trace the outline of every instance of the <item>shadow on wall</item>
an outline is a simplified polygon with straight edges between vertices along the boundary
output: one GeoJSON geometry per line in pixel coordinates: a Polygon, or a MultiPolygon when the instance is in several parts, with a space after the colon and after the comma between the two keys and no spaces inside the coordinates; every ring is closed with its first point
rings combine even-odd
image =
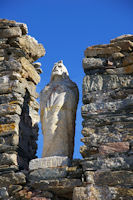
{"type": "Polygon", "coordinates": [[[38,137],[38,130],[39,130],[37,122],[33,127],[32,124],[32,119],[29,114],[29,109],[30,95],[27,89],[24,97],[24,101],[22,107],[22,112],[20,117],[19,130],[19,137],[18,154],[18,161],[19,169],[22,170],[28,170],[29,161],[32,159],[36,158],[36,155],[37,145],[36,141],[38,137]]]}

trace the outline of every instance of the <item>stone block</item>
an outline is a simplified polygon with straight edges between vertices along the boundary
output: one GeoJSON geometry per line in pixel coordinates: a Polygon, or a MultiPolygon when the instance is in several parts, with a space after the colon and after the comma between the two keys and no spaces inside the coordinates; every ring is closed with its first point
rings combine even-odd
{"type": "MultiPolygon", "coordinates": [[[[124,186],[124,187],[126,186],[131,187],[133,183],[133,172],[131,171],[98,171],[94,173],[94,183],[97,185],[102,186],[106,185],[111,186],[124,186]]],[[[89,175],[89,172],[88,173],[89,175]]]]}
{"type": "Polygon", "coordinates": [[[130,54],[123,59],[122,62],[122,66],[125,67],[125,66],[133,64],[133,53],[130,54]]]}
{"type": "Polygon", "coordinates": [[[105,68],[106,63],[106,59],[102,58],[103,59],[99,58],[84,58],[82,63],[84,71],[85,70],[93,69],[97,68],[95,69],[100,68],[105,68]]]}
{"type": "Polygon", "coordinates": [[[107,74],[132,74],[133,72],[133,64],[123,67],[112,69],[106,69],[107,74]]]}
{"type": "Polygon", "coordinates": [[[121,48],[117,46],[105,45],[106,46],[102,45],[98,45],[100,46],[96,46],[88,47],[84,52],[85,57],[104,57],[109,56],[114,53],[122,51],[121,50],[121,48]]]}
{"type": "Polygon", "coordinates": [[[119,100],[114,102],[93,103],[87,104],[83,106],[82,107],[82,117],[84,118],[88,117],[86,118],[91,118],[91,115],[96,115],[111,114],[109,115],[114,114],[126,114],[127,112],[132,113],[133,105],[132,107],[133,101],[133,96],[130,98],[128,98],[123,100],[119,100]]]}
{"type": "Polygon", "coordinates": [[[40,77],[37,72],[36,70],[30,62],[24,57],[22,57],[21,59],[20,57],[20,62],[22,66],[26,71],[28,74],[28,76],[29,80],[33,81],[36,85],[37,84],[40,82],[40,77]]]}
{"type": "Polygon", "coordinates": [[[14,71],[21,72],[22,68],[21,64],[19,64],[21,63],[14,59],[10,60],[11,61],[7,60],[4,60],[0,65],[0,72],[6,71],[4,72],[9,71],[14,71]]]}
{"type": "Polygon", "coordinates": [[[51,180],[63,178],[67,177],[67,171],[65,167],[61,168],[50,168],[38,169],[30,172],[29,176],[29,180],[33,182],[34,181],[49,180],[51,180]]]}
{"type": "Polygon", "coordinates": [[[28,56],[27,59],[29,56],[29,60],[32,62],[35,61],[39,58],[45,55],[45,50],[41,44],[37,44],[39,43],[35,40],[36,39],[28,35],[26,35],[21,37],[20,37],[11,41],[10,40],[10,45],[14,47],[14,46],[18,45],[17,46],[25,52],[28,56]]]}
{"type": "Polygon", "coordinates": [[[58,167],[69,166],[70,164],[70,159],[69,161],[68,157],[54,156],[52,157],[47,157],[34,159],[30,161],[29,165],[29,169],[32,170],[47,168],[54,168],[58,167]]]}
{"type": "Polygon", "coordinates": [[[73,191],[73,200],[87,200],[88,199],[87,188],[85,187],[75,187],[73,191]]]}
{"type": "Polygon", "coordinates": [[[7,153],[4,153],[0,154],[0,166],[3,165],[17,165],[17,155],[15,153],[11,152],[7,153]]]}
{"type": "MultiPolygon", "coordinates": [[[[100,91],[98,90],[103,91],[114,90],[119,88],[133,88],[133,80],[131,75],[106,75],[102,74],[104,75],[100,75],[94,76],[96,75],[89,75],[85,76],[83,80],[83,94],[90,93],[88,92],[100,91]]],[[[102,102],[102,99],[101,100],[102,102]]]]}
{"type": "Polygon", "coordinates": [[[10,115],[0,116],[0,124],[10,124],[14,123],[19,124],[20,120],[20,116],[16,114],[12,115],[10,115]]]}
{"type": "Polygon", "coordinates": [[[124,40],[128,40],[133,41],[133,35],[129,34],[125,34],[127,35],[122,35],[118,37],[111,40],[110,42],[112,43],[124,40]]]}
{"type": "Polygon", "coordinates": [[[9,28],[5,29],[7,28],[0,29],[0,38],[6,38],[17,37],[21,37],[22,36],[22,32],[20,28],[18,27],[11,27],[9,28]]]}
{"type": "MultiPolygon", "coordinates": [[[[128,112],[126,113],[122,113],[114,114],[116,115],[109,113],[111,114],[97,115],[99,114],[95,115],[90,115],[88,119],[86,117],[85,119],[82,123],[84,128],[85,127],[89,127],[96,126],[98,127],[101,126],[110,125],[108,124],[113,125],[113,123],[117,123],[121,122],[121,123],[125,122],[129,122],[131,125],[132,119],[133,121],[133,117],[132,113],[128,113],[128,112]]],[[[132,126],[131,127],[132,129],[132,126]]]]}
{"type": "Polygon", "coordinates": [[[6,134],[0,135],[0,143],[1,147],[0,148],[0,153],[2,151],[3,153],[4,149],[7,150],[5,149],[10,149],[11,147],[11,152],[15,147],[16,149],[16,147],[19,143],[19,137],[18,133],[11,132],[10,134],[6,134]]]}
{"type": "Polygon", "coordinates": [[[114,142],[112,143],[106,143],[102,145],[100,145],[99,149],[98,147],[99,154],[103,155],[116,153],[118,153],[116,152],[121,153],[129,151],[129,143],[127,142],[114,142]]]}
{"type": "Polygon", "coordinates": [[[26,183],[25,175],[21,172],[18,172],[16,173],[12,171],[13,172],[0,173],[0,187],[10,187],[8,186],[12,184],[16,185],[18,184],[22,184],[26,183]]]}
{"type": "Polygon", "coordinates": [[[14,123],[9,123],[11,124],[0,124],[0,136],[7,135],[12,134],[10,133],[14,133],[18,134],[19,130],[18,124],[14,123]]]}
{"type": "MultiPolygon", "coordinates": [[[[113,187],[101,186],[90,185],[86,186],[86,191],[85,189],[87,196],[85,200],[121,200],[119,199],[126,200],[132,200],[133,198],[133,190],[132,188],[120,187],[121,186],[117,187],[113,187]]],[[[76,200],[84,200],[84,197],[83,199],[79,197],[78,196],[76,200]]]]}
{"type": "Polygon", "coordinates": [[[119,154],[121,155],[116,154],[116,156],[112,157],[110,157],[98,156],[97,159],[95,159],[91,157],[87,159],[87,158],[81,161],[82,167],[83,167],[83,171],[92,170],[94,171],[99,170],[117,170],[115,171],[120,170],[132,170],[133,168],[133,157],[132,155],[128,156],[124,154],[119,154]]]}
{"type": "Polygon", "coordinates": [[[102,102],[112,102],[118,100],[122,100],[128,97],[129,99],[131,95],[132,97],[132,88],[118,88],[120,89],[105,90],[89,92],[88,93],[83,91],[83,99],[82,99],[84,104],[94,103],[97,102],[97,103],[102,102]]]}
{"type": "Polygon", "coordinates": [[[88,127],[84,127],[82,131],[83,137],[84,135],[84,141],[82,138],[82,142],[86,143],[97,144],[102,144],[110,142],[115,142],[130,141],[128,142],[132,141],[132,133],[133,127],[132,120],[129,118],[128,117],[129,121],[127,122],[114,122],[109,124],[102,125],[102,123],[101,122],[101,126],[96,126],[98,127],[93,126],[93,124],[88,127]]]}
{"type": "Polygon", "coordinates": [[[82,185],[82,183],[80,179],[72,179],[62,178],[64,179],[50,180],[46,180],[31,182],[30,185],[31,185],[33,189],[37,189],[45,191],[50,191],[58,195],[59,193],[59,195],[67,193],[66,194],[72,193],[74,188],[77,187],[83,186],[82,185]]]}

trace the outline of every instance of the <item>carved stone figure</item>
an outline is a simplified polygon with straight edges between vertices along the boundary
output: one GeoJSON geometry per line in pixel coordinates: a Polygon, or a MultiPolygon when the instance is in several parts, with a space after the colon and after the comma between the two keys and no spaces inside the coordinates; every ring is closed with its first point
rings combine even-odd
{"type": "Polygon", "coordinates": [[[43,153],[42,157],[59,156],[67,156],[71,159],[72,159],[74,147],[75,124],[76,115],[76,111],[79,97],[78,89],[76,84],[70,80],[68,72],[62,61],[60,61],[54,64],[51,76],[51,80],[49,84],[42,90],[40,96],[41,118],[42,130],[44,137],[43,149],[43,153]]]}

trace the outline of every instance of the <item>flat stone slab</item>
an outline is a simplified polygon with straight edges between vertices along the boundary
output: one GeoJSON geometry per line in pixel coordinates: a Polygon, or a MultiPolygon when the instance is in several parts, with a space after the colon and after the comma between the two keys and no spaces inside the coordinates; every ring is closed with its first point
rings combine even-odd
{"type": "Polygon", "coordinates": [[[29,169],[30,171],[33,170],[47,168],[53,168],[65,166],[69,166],[70,164],[70,159],[67,157],[57,156],[53,156],[51,157],[39,158],[31,160],[29,164],[29,169]]]}

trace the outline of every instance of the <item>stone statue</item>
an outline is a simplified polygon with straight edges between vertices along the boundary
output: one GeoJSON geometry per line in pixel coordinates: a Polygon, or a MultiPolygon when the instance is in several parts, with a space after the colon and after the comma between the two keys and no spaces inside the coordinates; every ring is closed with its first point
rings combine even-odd
{"type": "Polygon", "coordinates": [[[76,112],[79,96],[79,94],[78,89],[76,84],[70,80],[68,72],[62,61],[60,61],[54,64],[51,76],[51,80],[49,84],[42,90],[40,96],[41,118],[42,130],[44,137],[43,149],[43,153],[42,157],[59,156],[66,156],[71,159],[72,159],[74,148],[75,123],[76,116],[76,112]]]}

